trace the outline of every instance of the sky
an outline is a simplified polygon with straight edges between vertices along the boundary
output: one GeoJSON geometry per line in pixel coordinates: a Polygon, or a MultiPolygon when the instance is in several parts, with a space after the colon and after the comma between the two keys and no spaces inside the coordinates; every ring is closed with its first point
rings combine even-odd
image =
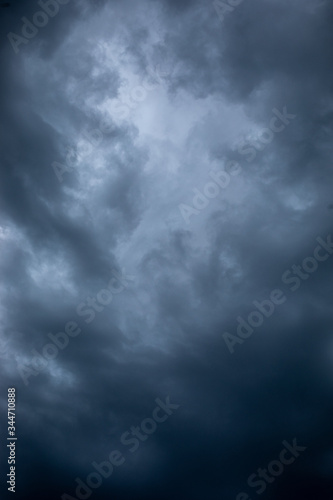
{"type": "Polygon", "coordinates": [[[326,0],[219,0],[70,0],[13,1],[0,6],[1,66],[0,272],[1,498],[65,500],[203,500],[284,500],[329,498],[333,485],[332,391],[333,387],[332,285],[333,255],[332,133],[333,129],[332,1],[326,0]],[[15,493],[8,488],[7,388],[16,388],[15,493]]]}

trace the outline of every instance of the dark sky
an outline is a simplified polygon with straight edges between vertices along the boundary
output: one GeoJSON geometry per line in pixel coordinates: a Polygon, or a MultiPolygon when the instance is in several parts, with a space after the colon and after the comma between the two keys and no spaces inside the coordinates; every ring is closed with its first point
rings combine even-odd
{"type": "Polygon", "coordinates": [[[217,2],[198,0],[74,0],[45,3],[46,15],[37,1],[14,1],[0,9],[1,63],[0,105],[1,121],[0,237],[1,241],[0,323],[1,391],[1,497],[28,500],[78,499],[76,477],[85,480],[94,470],[92,463],[106,461],[113,450],[119,450],[126,460],[87,497],[98,500],[296,500],[316,500],[333,498],[333,343],[332,228],[333,34],[333,3],[328,0],[252,0],[217,2]],[[307,448],[259,494],[247,478],[278,458],[285,442],[307,448]],[[16,387],[16,496],[7,490],[7,387],[16,387]],[[121,442],[123,434],[140,425],[157,427],[134,448],[121,442]],[[156,401],[167,402],[177,406],[164,422],[152,423],[156,401]]]}

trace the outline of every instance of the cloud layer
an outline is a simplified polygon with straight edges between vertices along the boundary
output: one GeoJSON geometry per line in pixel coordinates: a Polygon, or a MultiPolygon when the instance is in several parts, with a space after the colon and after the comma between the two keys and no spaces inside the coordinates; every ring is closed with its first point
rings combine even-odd
{"type": "MultiPolygon", "coordinates": [[[[331,430],[333,370],[331,279],[333,256],[329,255],[293,292],[282,275],[313,255],[320,237],[325,241],[332,231],[332,5],[327,1],[245,0],[226,13],[222,23],[213,4],[197,0],[79,1],[63,3],[45,25],[14,48],[7,34],[25,35],[23,17],[32,22],[42,7],[36,2],[14,2],[1,10],[1,164],[0,199],[1,277],[1,377],[4,397],[1,403],[5,415],[7,387],[17,388],[17,498],[60,499],[65,492],[75,498],[76,478],[84,480],[92,470],[92,462],[101,462],[118,448],[126,461],[90,495],[97,499],[236,499],[240,491],[252,499],[258,495],[246,482],[250,474],[274,460],[283,448],[282,442],[296,440],[308,449],[267,487],[266,498],[315,500],[332,490],[333,443],[331,430]],[[237,334],[238,316],[247,319],[256,301],[263,302],[277,288],[288,298],[230,355],[223,333],[237,334]],[[120,442],[122,434],[151,416],[158,399],[165,399],[180,407],[132,452],[120,442]],[[69,343],[39,370],[34,357],[72,321],[81,333],[67,336],[69,343]],[[220,180],[231,165],[239,170],[224,185],[213,183],[211,172],[220,180]],[[186,205],[188,217],[183,217],[181,207],[186,205]]],[[[3,444],[8,434],[4,423],[3,444]]]]}

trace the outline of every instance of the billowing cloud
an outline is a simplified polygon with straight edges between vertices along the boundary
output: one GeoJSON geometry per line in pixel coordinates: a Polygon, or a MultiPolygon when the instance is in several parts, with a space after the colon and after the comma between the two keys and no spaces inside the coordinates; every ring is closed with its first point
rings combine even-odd
{"type": "MultiPolygon", "coordinates": [[[[254,499],[258,494],[247,478],[277,459],[286,444],[294,441],[307,448],[281,473],[262,480],[267,498],[313,500],[328,495],[332,488],[331,394],[333,381],[332,318],[330,273],[333,267],[332,207],[332,5],[327,1],[252,0],[217,2],[160,0],[16,2],[1,10],[1,141],[0,202],[1,275],[0,344],[3,416],[8,387],[15,387],[17,422],[16,493],[19,498],[49,499],[84,498],[109,499],[203,498],[254,499]],[[88,477],[100,462],[112,460],[114,471],[95,488],[88,477]],[[178,408],[162,410],[168,400],[178,408]]],[[[4,456],[2,471],[10,468],[4,456]]]]}

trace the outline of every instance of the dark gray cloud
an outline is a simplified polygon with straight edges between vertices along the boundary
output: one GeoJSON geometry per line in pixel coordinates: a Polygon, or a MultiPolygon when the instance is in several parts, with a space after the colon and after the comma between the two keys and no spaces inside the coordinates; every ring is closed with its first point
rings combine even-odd
{"type": "MultiPolygon", "coordinates": [[[[1,61],[3,76],[0,88],[1,134],[0,204],[1,272],[1,368],[3,416],[8,386],[17,388],[17,498],[58,499],[65,493],[76,499],[76,477],[84,481],[93,470],[92,463],[107,460],[111,450],[120,449],[126,461],[90,495],[97,499],[236,498],[241,491],[256,499],[255,489],[247,486],[247,477],[279,456],[283,440],[296,440],[308,449],[266,488],[265,495],[272,500],[298,498],[312,500],[329,495],[332,488],[332,337],[331,278],[333,256],[324,247],[315,254],[319,237],[325,241],[332,231],[332,174],[332,6],[330,2],[258,0],[240,2],[220,20],[212,2],[163,0],[138,2],[69,1],[16,52],[7,37],[9,32],[22,36],[22,16],[31,21],[41,8],[38,3],[13,1],[0,11],[1,61]],[[282,291],[286,300],[230,353],[223,334],[236,335],[239,315],[247,321],[257,302],[267,301],[275,288],[282,291]],[[166,397],[179,406],[133,454],[121,441],[122,434],[151,416],[158,398],[164,402],[166,397]],[[58,333],[57,340],[68,344],[40,369],[33,360],[58,333]],[[240,170],[212,188],[212,173],[220,179],[228,161],[238,162],[240,170]],[[318,266],[297,284],[293,265],[318,266]],[[75,336],[67,335],[70,321],[80,330],[75,336]],[[183,218],[179,206],[186,205],[192,216],[183,218]],[[272,121],[278,114],[294,116],[272,121]]],[[[2,437],[4,451],[7,432],[4,416],[2,437]]],[[[1,470],[8,471],[7,456],[4,452],[1,470]]]]}

